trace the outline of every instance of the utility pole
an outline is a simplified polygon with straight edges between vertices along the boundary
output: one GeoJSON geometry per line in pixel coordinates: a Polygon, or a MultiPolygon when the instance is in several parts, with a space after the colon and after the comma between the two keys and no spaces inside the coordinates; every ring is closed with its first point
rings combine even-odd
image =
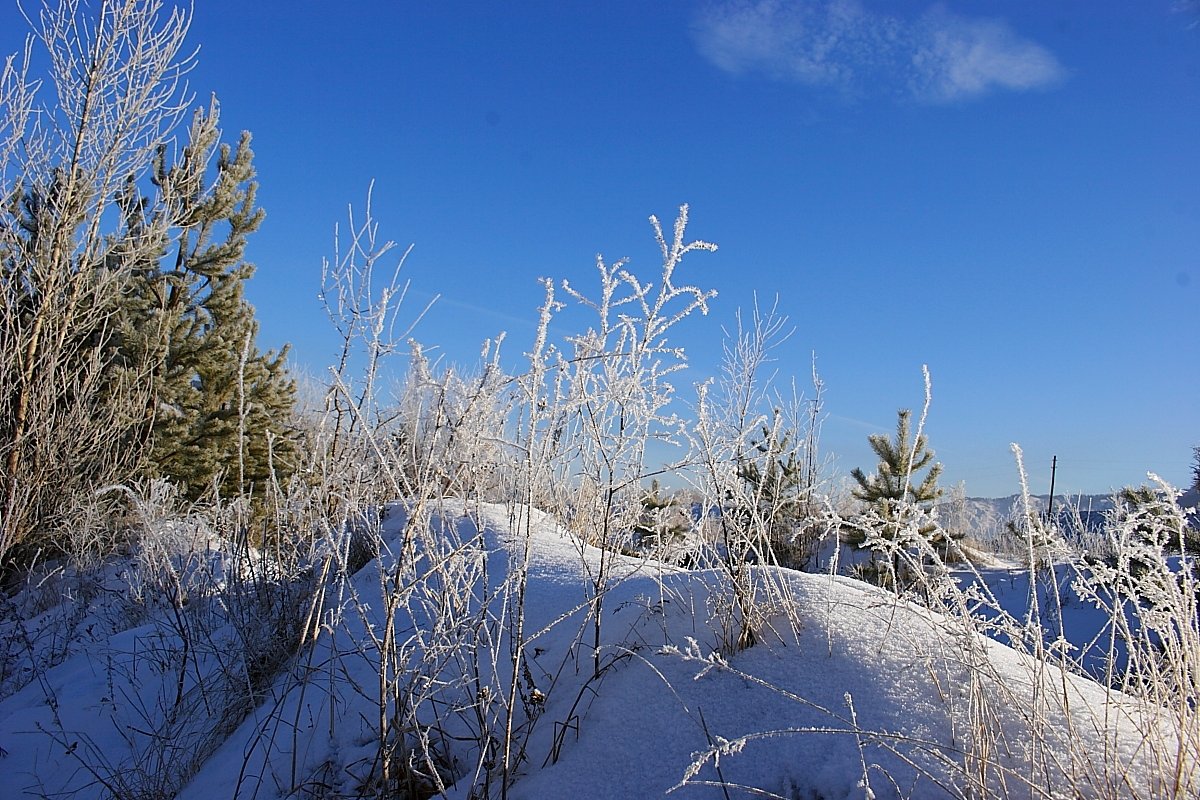
{"type": "Polygon", "coordinates": [[[1051,523],[1052,519],[1052,515],[1054,498],[1057,457],[1055,454],[1052,458],[1052,464],[1050,488],[1050,495],[1048,503],[1047,516],[1047,523],[1051,523]]]}

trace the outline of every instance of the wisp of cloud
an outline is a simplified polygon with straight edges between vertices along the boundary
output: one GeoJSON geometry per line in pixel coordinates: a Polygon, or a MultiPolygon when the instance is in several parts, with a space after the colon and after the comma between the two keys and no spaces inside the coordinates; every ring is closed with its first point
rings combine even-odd
{"type": "Polygon", "coordinates": [[[1023,91],[1053,86],[1065,77],[1065,70],[1048,49],[1015,33],[1003,19],[965,18],[936,6],[915,19],[907,20],[865,9],[857,0],[820,0],[816,2],[785,3],[778,0],[736,0],[707,6],[696,18],[692,29],[698,51],[717,67],[732,74],[762,73],[770,78],[832,89],[850,97],[878,90],[924,102],[947,103],[978,97],[995,90],[1023,91]]]}

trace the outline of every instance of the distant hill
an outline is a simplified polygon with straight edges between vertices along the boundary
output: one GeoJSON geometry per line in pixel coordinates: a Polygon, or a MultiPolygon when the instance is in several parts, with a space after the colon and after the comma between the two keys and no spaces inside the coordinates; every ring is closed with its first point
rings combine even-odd
{"type": "MultiPolygon", "coordinates": [[[[939,505],[939,514],[943,522],[953,529],[964,530],[973,537],[987,542],[1002,535],[1007,522],[1015,517],[1021,506],[1021,497],[1017,493],[1006,497],[996,498],[969,497],[961,500],[950,500],[939,505]]],[[[1054,499],[1053,513],[1061,528],[1070,533],[1081,533],[1076,523],[1076,511],[1085,531],[1099,529],[1105,516],[1114,506],[1112,494],[1073,495],[1056,495],[1054,499]]],[[[1185,508],[1196,508],[1200,503],[1200,491],[1192,489],[1180,498],[1180,505],[1185,508]]],[[[1031,502],[1038,513],[1044,513],[1048,506],[1049,495],[1031,495],[1031,502]]]]}

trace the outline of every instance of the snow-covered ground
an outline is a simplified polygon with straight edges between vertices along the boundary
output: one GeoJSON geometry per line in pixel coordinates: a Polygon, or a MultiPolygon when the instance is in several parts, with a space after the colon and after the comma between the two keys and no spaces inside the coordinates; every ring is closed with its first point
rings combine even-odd
{"type": "MultiPolygon", "coordinates": [[[[0,797],[105,797],[258,798],[372,796],[380,785],[380,727],[403,731],[406,746],[424,740],[437,763],[417,763],[444,776],[446,798],[499,797],[506,737],[513,777],[509,798],[682,798],[773,797],[795,798],[1169,796],[1168,788],[1154,783],[1175,744],[1169,721],[1131,699],[975,634],[964,624],[848,578],[755,566],[747,579],[763,594],[756,644],[737,653],[727,647],[739,623],[729,577],[721,570],[687,571],[593,550],[538,512],[492,505],[439,508],[430,537],[415,535],[404,508],[393,507],[382,523],[382,555],[339,581],[336,568],[288,585],[325,587],[319,608],[270,581],[229,582],[230,556],[210,539],[188,559],[150,565],[136,554],[87,576],[59,570],[0,607],[0,797]],[[268,667],[279,620],[294,620],[305,645],[277,671],[268,667]],[[604,558],[612,570],[603,600],[597,658],[590,589],[604,558]],[[524,564],[523,662],[515,686],[510,677],[524,564]],[[149,590],[147,574],[177,576],[174,588],[149,590]],[[410,573],[394,566],[420,556],[424,566],[410,573]],[[510,738],[505,699],[516,688],[510,738]]],[[[993,589],[1017,599],[1029,587],[1010,572],[983,572],[993,589]]],[[[1198,765],[1186,760],[1178,766],[1194,787],[1198,765]]]]}

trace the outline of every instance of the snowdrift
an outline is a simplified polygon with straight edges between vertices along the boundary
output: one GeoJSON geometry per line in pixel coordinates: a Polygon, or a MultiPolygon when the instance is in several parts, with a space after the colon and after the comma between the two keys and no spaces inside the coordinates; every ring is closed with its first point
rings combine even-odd
{"type": "MultiPolygon", "coordinates": [[[[730,628],[741,623],[726,572],[687,571],[621,555],[595,598],[601,556],[540,512],[502,506],[458,504],[415,516],[402,504],[389,508],[374,535],[379,555],[352,572],[350,559],[327,559],[287,584],[274,579],[242,582],[240,592],[275,592],[265,603],[229,593],[231,553],[212,544],[170,563],[178,594],[148,598],[146,562],[130,557],[91,577],[61,570],[6,603],[0,669],[0,796],[250,798],[373,796],[399,787],[450,798],[500,797],[507,763],[510,798],[929,797],[1170,797],[1174,787],[1194,785],[1196,764],[1183,756],[1166,713],[977,634],[971,626],[847,578],[755,566],[761,616],[754,646],[732,653],[730,628]],[[276,665],[265,642],[291,642],[290,656],[276,665]],[[279,619],[295,626],[280,635],[279,619]]],[[[329,552],[351,550],[350,533],[329,552]]]]}

